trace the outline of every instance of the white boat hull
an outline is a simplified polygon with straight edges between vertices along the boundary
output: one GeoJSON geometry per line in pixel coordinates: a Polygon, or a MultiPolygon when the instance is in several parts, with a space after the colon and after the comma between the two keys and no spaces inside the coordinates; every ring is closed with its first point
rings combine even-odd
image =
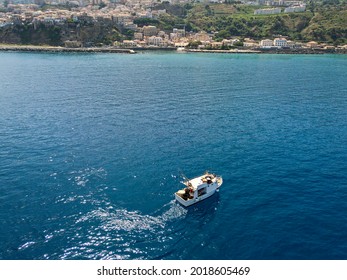
{"type": "Polygon", "coordinates": [[[185,188],[176,192],[175,195],[175,199],[181,204],[186,207],[190,206],[207,198],[210,197],[218,191],[223,182],[222,177],[207,173],[203,175],[184,182],[185,188]]]}
{"type": "Polygon", "coordinates": [[[207,198],[213,195],[218,190],[214,190],[216,191],[211,192],[199,197],[185,200],[182,198],[176,193],[175,192],[175,196],[176,200],[184,206],[186,207],[190,206],[207,198]]]}

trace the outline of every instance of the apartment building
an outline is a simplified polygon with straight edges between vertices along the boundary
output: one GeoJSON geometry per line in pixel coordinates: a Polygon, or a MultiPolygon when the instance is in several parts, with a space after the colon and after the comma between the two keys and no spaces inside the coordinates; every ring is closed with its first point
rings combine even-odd
{"type": "Polygon", "coordinates": [[[265,40],[261,40],[259,44],[260,47],[263,48],[270,48],[274,46],[274,44],[273,40],[267,39],[263,39],[265,40]]]}
{"type": "Polygon", "coordinates": [[[287,43],[287,39],[283,38],[275,38],[273,41],[273,45],[276,47],[282,48],[283,47],[288,47],[287,43]]]}
{"type": "Polygon", "coordinates": [[[157,35],[158,31],[156,26],[144,26],[143,28],[143,32],[144,36],[153,36],[157,35]]]}
{"type": "Polygon", "coordinates": [[[273,14],[277,14],[281,13],[281,8],[270,8],[268,9],[258,9],[254,11],[254,15],[262,15],[273,14]]]}
{"type": "Polygon", "coordinates": [[[306,6],[304,5],[300,5],[298,6],[292,6],[285,8],[284,13],[299,12],[304,12],[306,10],[306,6]]]}

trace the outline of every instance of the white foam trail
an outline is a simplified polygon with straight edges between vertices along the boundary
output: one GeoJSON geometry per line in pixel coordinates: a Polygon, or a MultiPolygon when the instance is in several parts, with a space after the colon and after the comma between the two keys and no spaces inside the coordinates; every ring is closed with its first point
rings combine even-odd
{"type": "Polygon", "coordinates": [[[175,201],[172,201],[162,207],[164,208],[169,206],[169,209],[160,215],[156,216],[148,215],[144,215],[137,211],[129,211],[125,209],[117,209],[116,211],[112,211],[112,209],[100,209],[94,210],[79,218],[75,223],[81,223],[86,222],[89,220],[98,219],[102,222],[102,226],[103,230],[108,231],[116,230],[119,231],[129,231],[127,232],[136,231],[144,231],[142,230],[152,231],[159,228],[164,228],[167,222],[181,217],[186,215],[187,211],[186,209],[176,204],[175,201]]]}
{"type": "Polygon", "coordinates": [[[76,184],[76,185],[84,187],[90,182],[90,178],[98,178],[105,179],[107,175],[107,173],[105,169],[101,168],[85,168],[87,169],[77,171],[73,171],[68,174],[73,175],[68,180],[74,179],[73,180],[76,184]]]}
{"type": "Polygon", "coordinates": [[[27,242],[19,247],[18,246],[18,250],[22,250],[26,249],[31,246],[35,244],[37,242],[29,241],[31,242],[27,242]]]}
{"type": "Polygon", "coordinates": [[[162,221],[167,222],[172,220],[177,219],[181,217],[186,215],[187,211],[188,210],[179,205],[173,200],[168,204],[170,204],[170,208],[165,212],[161,215],[159,217],[162,221]]]}

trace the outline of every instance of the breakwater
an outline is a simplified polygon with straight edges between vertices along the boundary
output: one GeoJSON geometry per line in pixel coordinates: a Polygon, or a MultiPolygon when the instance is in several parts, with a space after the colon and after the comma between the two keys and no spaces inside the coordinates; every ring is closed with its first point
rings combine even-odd
{"type": "Polygon", "coordinates": [[[347,54],[347,49],[332,49],[308,48],[292,49],[286,48],[280,49],[274,48],[266,49],[262,49],[258,48],[260,49],[238,49],[222,50],[218,50],[196,49],[189,49],[185,50],[188,52],[201,53],[234,53],[255,54],[309,54],[347,54]]]}
{"type": "Polygon", "coordinates": [[[123,53],[134,54],[135,52],[134,50],[130,49],[107,48],[83,48],[85,47],[77,48],[56,47],[52,46],[32,46],[10,45],[0,45],[0,51],[11,51],[32,52],[57,52],[55,53],[64,52],[70,52],[91,53],[123,53]]]}
{"type": "Polygon", "coordinates": [[[261,49],[256,49],[258,50],[262,53],[277,54],[347,54],[347,49],[343,49],[335,48],[331,49],[317,48],[263,48],[261,49]]]}
{"type": "Polygon", "coordinates": [[[258,50],[244,49],[239,49],[221,50],[217,50],[199,49],[189,49],[186,51],[197,53],[197,52],[202,53],[260,53],[262,52],[258,50]]]}

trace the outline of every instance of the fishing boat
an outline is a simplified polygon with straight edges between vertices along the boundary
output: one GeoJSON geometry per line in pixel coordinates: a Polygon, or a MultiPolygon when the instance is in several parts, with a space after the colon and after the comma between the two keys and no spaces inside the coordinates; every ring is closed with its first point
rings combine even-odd
{"type": "Polygon", "coordinates": [[[196,177],[192,179],[185,178],[184,182],[182,183],[186,186],[180,190],[175,193],[175,197],[178,202],[184,206],[187,207],[205,199],[209,197],[218,192],[221,185],[222,185],[223,181],[222,177],[212,173],[207,172],[200,176],[196,177]]]}

